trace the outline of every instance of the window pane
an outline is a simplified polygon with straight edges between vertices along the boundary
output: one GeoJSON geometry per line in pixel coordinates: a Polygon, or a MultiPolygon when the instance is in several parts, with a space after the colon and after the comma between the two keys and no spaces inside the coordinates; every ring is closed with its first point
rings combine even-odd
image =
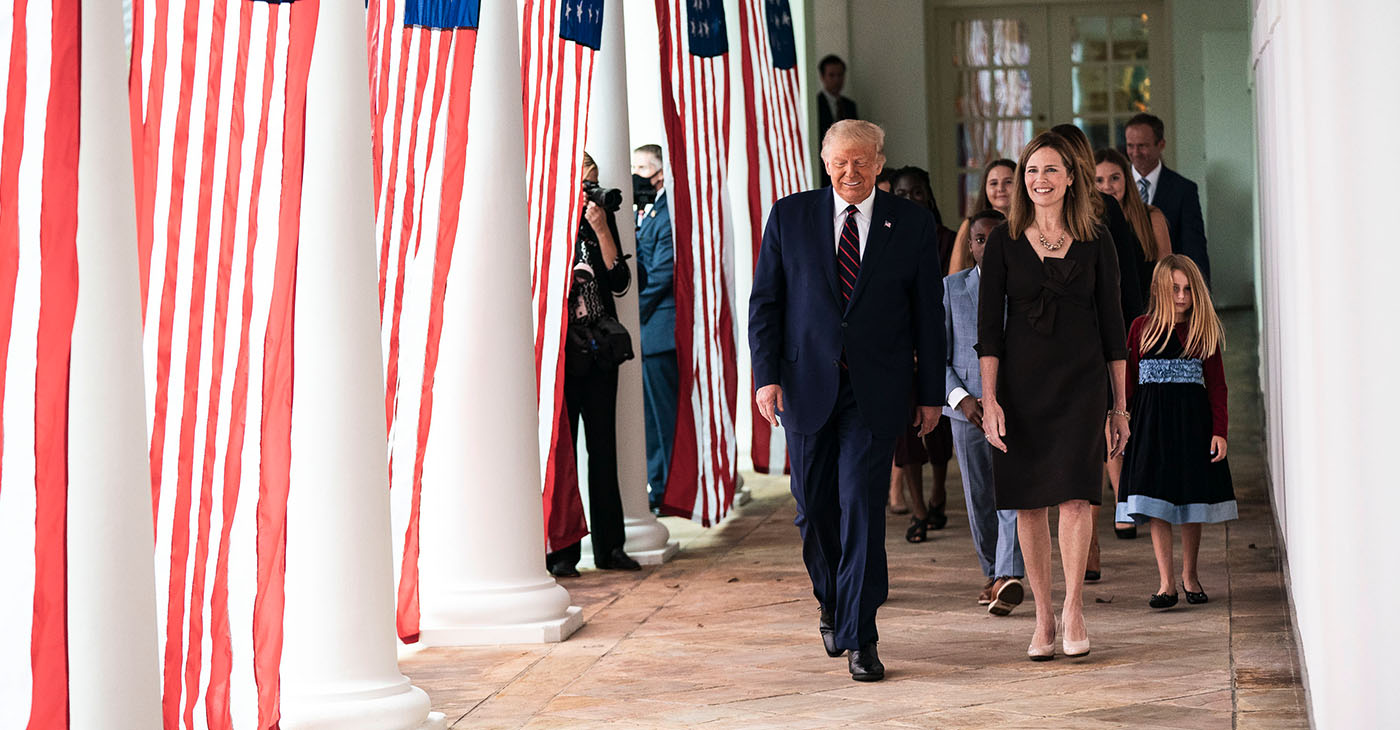
{"type": "Polygon", "coordinates": [[[965,171],[959,175],[958,193],[959,197],[958,204],[958,209],[963,217],[971,214],[971,206],[975,204],[980,190],[981,178],[980,171],[970,171],[965,171]]]}
{"type": "Polygon", "coordinates": [[[1014,160],[1018,159],[1023,148],[1031,139],[1033,135],[1033,126],[1031,120],[1026,119],[1018,120],[1002,120],[998,125],[997,156],[1014,160]]]}
{"type": "Polygon", "coordinates": [[[1108,35],[1107,19],[1103,17],[1080,17],[1075,19],[1075,28],[1071,46],[1071,58],[1074,63],[1084,62],[1105,61],[1108,57],[1107,39],[1108,35]]]}
{"type": "Polygon", "coordinates": [[[953,63],[955,67],[980,66],[988,65],[988,49],[989,35],[986,20],[975,19],[966,21],[956,21],[953,28],[954,40],[954,56],[953,63]]]}
{"type": "Polygon", "coordinates": [[[1104,119],[1087,119],[1080,117],[1075,117],[1073,123],[1081,129],[1089,139],[1090,145],[1095,150],[1110,146],[1110,124],[1104,119]]]}
{"type": "Polygon", "coordinates": [[[979,168],[992,158],[996,150],[996,121],[969,120],[958,124],[958,167],[979,168]]]}
{"type": "Polygon", "coordinates": [[[1114,112],[1119,113],[1136,113],[1150,111],[1150,79],[1147,67],[1142,65],[1120,67],[1115,70],[1114,101],[1114,112]]]}
{"type": "Polygon", "coordinates": [[[1105,71],[1102,67],[1086,67],[1076,66],[1071,69],[1072,98],[1073,102],[1072,109],[1074,114],[1089,113],[1109,113],[1108,100],[1108,86],[1105,71]]]}
{"type": "Polygon", "coordinates": [[[1021,21],[1012,19],[998,19],[992,21],[992,65],[1025,65],[1030,63],[1031,51],[1025,26],[1021,21]]]}
{"type": "Polygon", "coordinates": [[[1112,54],[1114,60],[1127,61],[1144,61],[1148,59],[1149,40],[1146,13],[1139,16],[1127,17],[1116,17],[1112,19],[1112,54]]]}

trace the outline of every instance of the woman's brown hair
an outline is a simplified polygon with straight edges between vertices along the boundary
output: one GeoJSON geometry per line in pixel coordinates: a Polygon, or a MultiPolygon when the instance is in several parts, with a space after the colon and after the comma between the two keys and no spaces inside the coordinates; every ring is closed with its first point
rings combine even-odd
{"type": "Polygon", "coordinates": [[[1078,160],[1074,146],[1064,137],[1048,130],[1036,136],[1023,150],[1017,166],[1017,172],[1020,182],[1013,193],[1011,211],[1008,220],[1009,233],[1014,238],[1021,236],[1035,221],[1035,209],[1025,185],[1025,170],[1030,156],[1042,149],[1052,149],[1060,156],[1071,180],[1065,192],[1061,214],[1066,230],[1076,240],[1096,239],[1099,220],[1094,203],[1101,203],[1098,192],[1094,186],[1091,170],[1078,160]]]}
{"type": "Polygon", "coordinates": [[[1125,180],[1124,193],[1121,206],[1140,243],[1146,261],[1155,261],[1158,257],[1159,246],[1152,228],[1149,210],[1141,198],[1136,185],[1132,184],[1133,179],[1129,160],[1121,153],[1109,147],[1095,152],[1094,159],[1096,164],[1110,163],[1118,167],[1125,180]]]}
{"type": "Polygon", "coordinates": [[[984,167],[979,188],[979,192],[974,205],[969,215],[982,211],[994,209],[986,192],[987,181],[993,169],[1000,167],[1006,167],[1012,170],[1013,177],[1016,169],[1016,161],[1004,158],[999,158],[991,161],[984,167]]]}

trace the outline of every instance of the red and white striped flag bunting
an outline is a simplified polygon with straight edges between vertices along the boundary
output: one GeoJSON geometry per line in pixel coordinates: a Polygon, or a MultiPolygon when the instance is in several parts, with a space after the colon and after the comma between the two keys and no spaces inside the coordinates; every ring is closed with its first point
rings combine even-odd
{"type": "Polygon", "coordinates": [[[165,727],[273,728],[279,720],[287,497],[289,489],[293,322],[307,79],[320,1],[281,3],[247,0],[135,0],[130,78],[153,503],[165,727]]]}
{"type": "Polygon", "coordinates": [[[539,416],[539,433],[546,549],[552,552],[577,542],[587,533],[564,394],[564,342],[568,316],[567,309],[575,242],[582,212],[581,169],[589,114],[594,57],[600,42],[603,12],[603,0],[524,0],[521,50],[528,217],[532,259],[531,290],[539,416]]]}
{"type": "MultiPolygon", "coordinates": [[[[746,158],[750,163],[748,174],[748,211],[753,259],[757,260],[761,245],[764,217],[775,201],[810,187],[809,161],[801,114],[801,102],[792,16],[788,0],[740,0],[740,34],[742,41],[743,100],[746,158]]],[[[751,446],[751,455],[755,471],[786,473],[788,469],[786,445],[782,430],[772,428],[758,412],[756,404],[751,401],[753,431],[751,446]]]]}
{"type": "Polygon", "coordinates": [[[386,420],[389,430],[390,493],[397,592],[397,632],[404,642],[418,641],[421,615],[419,583],[420,513],[424,463],[433,413],[433,388],[441,342],[447,285],[460,222],[471,90],[480,0],[371,0],[367,6],[373,138],[376,233],[380,248],[381,343],[385,352],[386,420]]]}
{"type": "Polygon", "coordinates": [[[722,0],[656,0],[662,57],[662,106],[669,159],[676,275],[675,286],[680,393],[676,433],[662,513],[693,519],[706,526],[718,523],[732,506],[737,470],[735,423],[737,376],[732,290],[725,263],[732,258],[724,209],[730,122],[728,40],[722,0]]]}
{"type": "Polygon", "coordinates": [[[69,723],[67,540],[69,362],[79,283],[77,260],[80,51],[80,2],[76,0],[16,0],[0,21],[0,72],[8,83],[3,99],[3,144],[0,148],[0,356],[4,357],[0,383],[3,422],[0,426],[0,586],[0,727],[67,728],[69,723]]]}

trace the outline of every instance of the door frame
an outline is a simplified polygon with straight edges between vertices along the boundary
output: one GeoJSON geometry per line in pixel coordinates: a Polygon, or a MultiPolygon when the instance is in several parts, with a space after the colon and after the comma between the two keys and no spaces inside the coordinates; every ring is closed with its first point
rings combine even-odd
{"type": "MultiPolygon", "coordinates": [[[[957,169],[952,114],[949,109],[957,89],[947,54],[951,52],[951,23],[959,17],[986,15],[989,11],[1004,10],[1015,12],[1030,9],[1044,13],[1048,53],[1068,52],[1067,34],[1062,46],[1053,36],[1065,30],[1072,11],[1107,12],[1142,3],[1157,3],[1160,19],[1150,30],[1152,77],[1164,91],[1161,104],[1154,102],[1153,113],[1162,119],[1168,130],[1175,129],[1174,49],[1172,45],[1172,24],[1173,0],[1042,0],[1035,2],[1020,0],[925,0],[924,27],[925,49],[925,77],[928,87],[925,109],[927,123],[930,172],[935,182],[935,197],[946,206],[957,200],[957,169]]],[[[1067,94],[1056,94],[1052,64],[1046,64],[1039,75],[1032,74],[1032,89],[1043,78],[1050,93],[1032,97],[1033,131],[1039,133],[1062,120],[1052,115],[1070,107],[1070,101],[1058,102],[1054,99],[1067,94]]],[[[1063,121],[1072,120],[1072,114],[1065,114],[1063,121]]],[[[1067,75],[1063,91],[1069,91],[1067,75]]]]}

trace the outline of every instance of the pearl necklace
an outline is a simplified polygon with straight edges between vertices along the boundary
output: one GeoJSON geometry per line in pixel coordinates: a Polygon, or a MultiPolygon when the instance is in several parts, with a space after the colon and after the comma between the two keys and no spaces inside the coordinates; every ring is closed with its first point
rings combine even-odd
{"type": "Polygon", "coordinates": [[[1065,232],[1062,232],[1056,241],[1052,244],[1046,239],[1042,232],[1038,232],[1038,238],[1041,246],[1050,251],[1055,251],[1063,247],[1065,239],[1065,232]]]}

